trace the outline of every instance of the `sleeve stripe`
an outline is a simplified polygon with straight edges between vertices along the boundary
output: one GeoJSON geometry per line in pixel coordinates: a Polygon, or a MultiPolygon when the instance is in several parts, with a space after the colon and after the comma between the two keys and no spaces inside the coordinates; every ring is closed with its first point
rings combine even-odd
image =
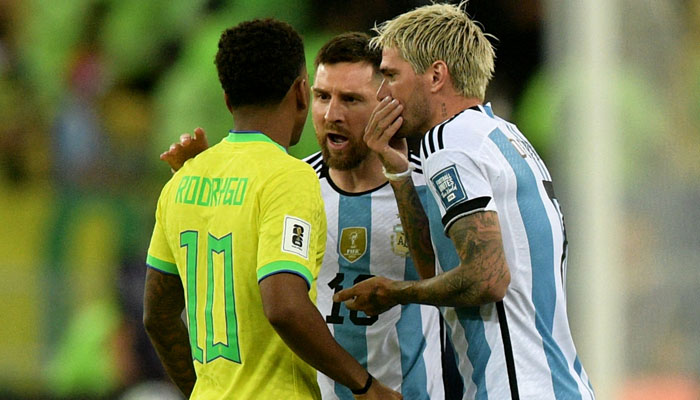
{"type": "Polygon", "coordinates": [[[439,150],[444,149],[443,134],[444,127],[451,121],[459,114],[455,115],[455,116],[439,126],[437,133],[438,148],[439,150]]]}
{"type": "Polygon", "coordinates": [[[424,154],[424,159],[427,159],[428,155],[432,153],[430,153],[428,151],[427,143],[430,139],[430,137],[434,128],[433,128],[425,135],[424,135],[421,141],[421,145],[423,156],[424,154]]]}
{"type": "Polygon", "coordinates": [[[419,155],[417,155],[409,151],[409,164],[412,165],[415,172],[422,175],[423,174],[421,161],[420,160],[419,155]]]}
{"type": "Polygon", "coordinates": [[[304,161],[310,165],[315,171],[319,177],[324,166],[324,162],[322,158],[322,154],[320,151],[318,152],[310,155],[303,159],[303,161],[304,161]]]}
{"type": "Polygon", "coordinates": [[[170,262],[164,261],[152,256],[149,254],[146,261],[147,265],[159,271],[170,274],[179,275],[178,270],[176,264],[170,262]]]}
{"type": "Polygon", "coordinates": [[[426,159],[431,155],[437,151],[441,150],[445,148],[443,137],[443,133],[445,126],[446,126],[464,112],[464,109],[447,120],[443,121],[438,125],[432,128],[423,138],[421,143],[422,145],[423,153],[426,159]],[[426,143],[428,143],[429,147],[429,153],[427,148],[426,143]]]}
{"type": "Polygon", "coordinates": [[[410,162],[420,167],[421,165],[420,154],[416,154],[409,150],[408,157],[410,162]]]}
{"type": "Polygon", "coordinates": [[[303,265],[299,263],[291,261],[276,261],[265,265],[257,270],[257,277],[258,283],[269,276],[279,273],[290,273],[298,275],[306,280],[309,290],[314,279],[310,271],[303,265]]]}
{"type": "Polygon", "coordinates": [[[478,197],[463,202],[456,205],[447,211],[445,215],[442,218],[445,236],[447,233],[452,224],[458,219],[462,217],[484,209],[490,201],[492,197],[478,197]]]}

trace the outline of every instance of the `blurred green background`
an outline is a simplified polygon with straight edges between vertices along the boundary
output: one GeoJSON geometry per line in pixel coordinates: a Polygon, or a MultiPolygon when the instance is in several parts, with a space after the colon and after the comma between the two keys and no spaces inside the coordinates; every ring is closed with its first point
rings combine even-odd
{"type": "MultiPolygon", "coordinates": [[[[310,75],[316,50],[332,35],[349,30],[368,31],[375,24],[428,1],[355,1],[95,0],[0,0],[0,302],[4,314],[0,330],[0,398],[34,399],[179,398],[165,378],[140,324],[145,254],[151,232],[156,199],[171,171],[157,156],[182,134],[202,125],[213,144],[223,138],[232,126],[213,63],[218,37],[225,28],[254,17],[275,17],[291,23],[304,36],[310,75]]],[[[575,97],[590,84],[576,57],[579,34],[569,28],[586,0],[573,0],[564,5],[553,0],[471,0],[466,10],[496,37],[496,75],[486,94],[496,113],[515,122],[543,156],[560,185],[564,211],[570,217],[569,312],[582,360],[602,398],[700,398],[700,205],[700,0],[618,0],[605,3],[614,16],[605,40],[612,46],[612,63],[603,71],[605,100],[614,138],[614,159],[610,159],[614,204],[610,204],[618,232],[609,243],[619,257],[605,268],[621,278],[610,290],[618,293],[609,311],[623,317],[615,327],[588,324],[589,287],[594,270],[580,251],[596,232],[583,229],[589,216],[579,194],[589,191],[581,179],[589,167],[571,162],[582,126],[598,117],[575,97]],[[595,333],[620,338],[613,359],[597,361],[595,353],[607,343],[595,338],[595,333]],[[614,376],[602,376],[597,363],[617,364],[614,376]]],[[[310,121],[299,144],[289,152],[300,158],[318,150],[310,121]]]]}

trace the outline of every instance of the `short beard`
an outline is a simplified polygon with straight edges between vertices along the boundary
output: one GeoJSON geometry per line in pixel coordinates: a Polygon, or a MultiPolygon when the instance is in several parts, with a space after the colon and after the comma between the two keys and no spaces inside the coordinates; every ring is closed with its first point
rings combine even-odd
{"type": "Polygon", "coordinates": [[[366,158],[369,153],[369,149],[365,146],[358,145],[351,143],[350,146],[350,150],[342,155],[332,155],[325,142],[321,146],[322,155],[325,163],[330,168],[337,170],[345,171],[353,169],[359,166],[366,158]]]}
{"type": "Polygon", "coordinates": [[[403,138],[422,138],[426,132],[430,129],[429,122],[430,109],[427,96],[423,95],[420,88],[415,88],[410,97],[408,103],[403,105],[405,108],[402,115],[404,121],[394,137],[403,138]]]}

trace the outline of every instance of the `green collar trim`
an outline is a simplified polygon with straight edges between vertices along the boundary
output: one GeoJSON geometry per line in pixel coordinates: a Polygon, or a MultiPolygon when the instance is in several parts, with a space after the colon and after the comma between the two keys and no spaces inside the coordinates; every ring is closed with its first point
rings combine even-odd
{"type": "Polygon", "coordinates": [[[273,144],[282,150],[286,153],[288,151],[282,146],[274,141],[263,133],[259,131],[240,131],[230,130],[228,136],[224,140],[234,143],[253,142],[265,142],[273,144]]]}

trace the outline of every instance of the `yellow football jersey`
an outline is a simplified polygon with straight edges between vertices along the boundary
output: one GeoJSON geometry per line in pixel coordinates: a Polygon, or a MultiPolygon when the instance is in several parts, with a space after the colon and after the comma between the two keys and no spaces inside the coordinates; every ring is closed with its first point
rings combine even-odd
{"type": "Polygon", "coordinates": [[[317,176],[309,165],[287,154],[285,149],[260,132],[231,132],[227,138],[186,163],[165,186],[158,201],[155,226],[148,252],[147,265],[165,273],[178,274],[183,284],[190,340],[197,380],[191,399],[320,399],[315,370],[287,347],[264,316],[258,282],[274,273],[294,273],[308,281],[310,298],[315,302],[316,282],[325,247],[326,220],[317,176]]]}

